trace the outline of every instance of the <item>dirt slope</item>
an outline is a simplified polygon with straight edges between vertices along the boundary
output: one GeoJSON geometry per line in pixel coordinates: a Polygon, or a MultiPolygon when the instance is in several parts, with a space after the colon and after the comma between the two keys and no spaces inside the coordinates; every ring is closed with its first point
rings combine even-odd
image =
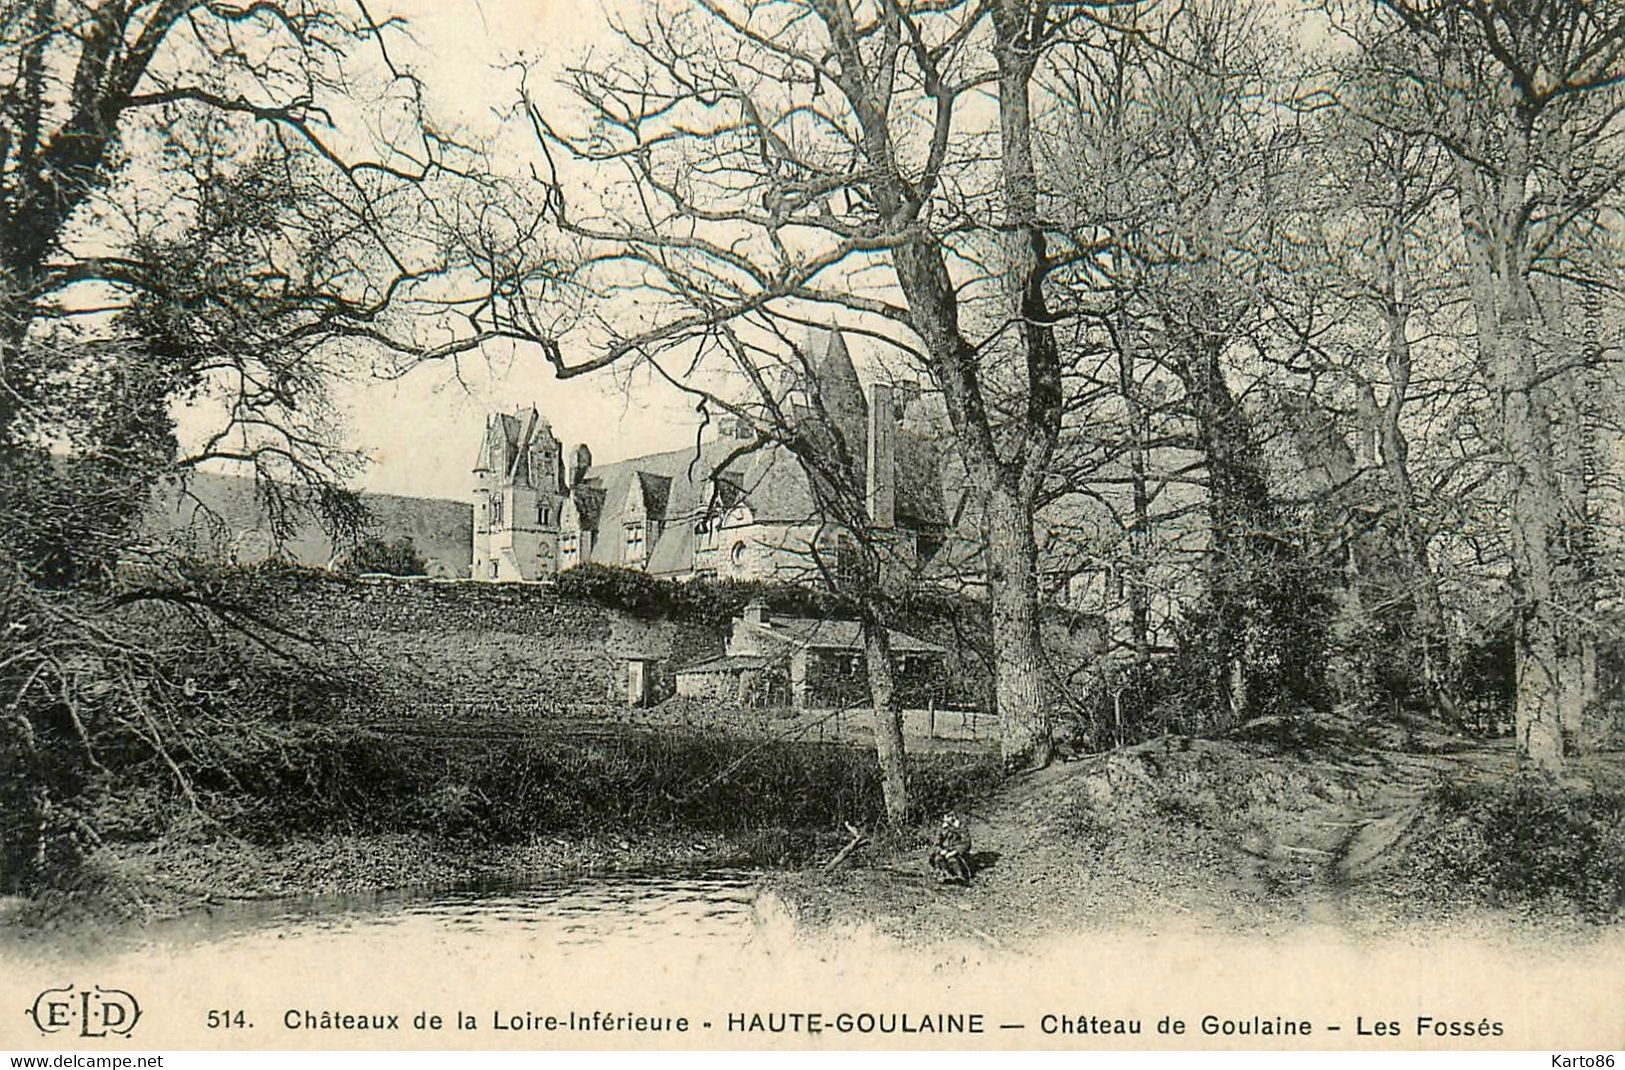
{"type": "MultiPolygon", "coordinates": [[[[1030,773],[969,815],[982,869],[970,888],[941,887],[926,865],[923,846],[875,853],[836,873],[806,873],[784,882],[781,891],[803,919],[814,923],[873,918],[882,929],[921,938],[976,936],[995,944],[1029,941],[1052,929],[1178,923],[1259,932],[1319,923],[1372,932],[1434,919],[1435,904],[1419,900],[1408,848],[1436,831],[1431,800],[1438,785],[1504,781],[1516,772],[1509,744],[1471,742],[1429,725],[1347,727],[1324,719],[1254,722],[1223,740],[1170,737],[1030,773]]],[[[1576,774],[1586,784],[1625,785],[1625,761],[1614,753],[1584,762],[1576,774]]]]}

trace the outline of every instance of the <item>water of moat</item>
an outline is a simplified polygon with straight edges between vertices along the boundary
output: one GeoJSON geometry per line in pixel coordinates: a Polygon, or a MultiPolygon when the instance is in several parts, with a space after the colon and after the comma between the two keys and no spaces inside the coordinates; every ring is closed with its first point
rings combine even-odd
{"type": "Polygon", "coordinates": [[[518,877],[441,889],[397,889],[228,903],[152,927],[151,937],[161,942],[182,943],[250,937],[255,934],[330,936],[369,930],[411,938],[437,931],[541,937],[556,945],[587,947],[648,939],[741,940],[754,922],[759,874],[749,869],[683,869],[518,877]]]}
{"type": "Polygon", "coordinates": [[[762,873],[744,868],[533,876],[457,888],[382,891],[230,903],[88,941],[66,931],[0,948],[0,972],[31,992],[77,979],[134,994],[158,1035],[192,1043],[354,1043],[356,1037],[324,1032],[333,1015],[394,1015],[409,1039],[418,1013],[439,1015],[445,1036],[469,1022],[462,1044],[548,1042],[533,1033],[546,1015],[652,1015],[666,1019],[692,1014],[692,1028],[703,1029],[726,979],[728,999],[787,981],[782,958],[796,939],[789,919],[760,888],[762,873]]]}
{"type": "Polygon", "coordinates": [[[50,958],[68,957],[193,959],[225,955],[254,959],[261,950],[282,957],[298,948],[362,958],[407,948],[458,950],[499,948],[545,950],[547,958],[569,959],[628,953],[655,946],[692,950],[695,954],[736,949],[749,942],[762,920],[758,910],[760,873],[743,867],[519,876],[446,888],[406,888],[215,903],[180,917],[98,934],[84,941],[71,929],[21,944],[9,942],[6,951],[50,958]]]}

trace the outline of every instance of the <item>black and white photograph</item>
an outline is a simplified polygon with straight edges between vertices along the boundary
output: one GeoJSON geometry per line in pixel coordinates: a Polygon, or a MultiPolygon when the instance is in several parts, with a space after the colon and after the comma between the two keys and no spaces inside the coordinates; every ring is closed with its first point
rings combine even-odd
{"type": "Polygon", "coordinates": [[[1529,1052],[1563,1067],[1608,1067],[1625,1044],[1625,0],[0,0],[0,1049],[42,1053],[668,1049],[1529,1052]]]}

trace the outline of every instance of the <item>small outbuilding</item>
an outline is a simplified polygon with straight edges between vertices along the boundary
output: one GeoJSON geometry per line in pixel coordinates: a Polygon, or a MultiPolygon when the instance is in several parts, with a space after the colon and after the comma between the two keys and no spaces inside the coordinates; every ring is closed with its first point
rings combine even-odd
{"type": "MultiPolygon", "coordinates": [[[[675,670],[677,694],[756,706],[787,704],[797,708],[831,707],[862,700],[867,693],[860,623],[854,621],[801,617],[773,617],[761,600],[751,602],[732,623],[725,652],[675,670]]],[[[938,645],[891,628],[888,632],[900,692],[929,693],[933,681],[943,678],[948,651],[938,645]]]]}

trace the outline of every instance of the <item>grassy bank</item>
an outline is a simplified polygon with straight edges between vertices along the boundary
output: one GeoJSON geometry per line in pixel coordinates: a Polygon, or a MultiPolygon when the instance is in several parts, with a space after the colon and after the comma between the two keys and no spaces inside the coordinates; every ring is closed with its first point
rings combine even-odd
{"type": "MultiPolygon", "coordinates": [[[[8,911],[10,921],[29,927],[162,918],[225,900],[409,886],[445,886],[533,872],[735,863],[754,865],[794,864],[832,850],[846,823],[872,828],[884,813],[874,756],[865,748],[626,727],[580,735],[535,728],[476,737],[291,723],[248,733],[231,745],[206,748],[214,760],[190,771],[195,806],[172,784],[128,777],[101,798],[96,816],[103,843],[49,893],[8,911]]],[[[929,814],[989,795],[999,776],[992,757],[947,753],[916,756],[910,763],[910,788],[917,813],[929,814]]]]}
{"type": "MultiPolygon", "coordinates": [[[[424,833],[466,845],[525,842],[534,836],[574,836],[675,829],[733,834],[768,828],[825,829],[871,824],[884,812],[875,760],[869,751],[849,746],[739,738],[724,734],[609,726],[575,733],[537,728],[476,736],[439,733],[385,733],[365,728],[295,724],[271,734],[261,733],[231,752],[229,760],[195,771],[191,782],[201,808],[222,831],[253,843],[274,844],[295,836],[400,832],[424,833]]],[[[930,755],[917,757],[911,768],[911,794],[918,813],[934,813],[954,801],[985,794],[996,780],[994,762],[980,755],[930,755]]],[[[131,784],[107,801],[102,828],[123,830],[123,839],[151,839],[169,832],[178,813],[173,792],[157,795],[131,784]]]]}
{"type": "Polygon", "coordinates": [[[1559,784],[1541,776],[1527,775],[1489,780],[1439,783],[1426,794],[1420,826],[1401,841],[1398,860],[1387,868],[1392,878],[1418,899],[1445,910],[1463,901],[1487,907],[1550,915],[1570,915],[1598,923],[1621,920],[1625,907],[1625,783],[1559,784]]]}
{"type": "Polygon", "coordinates": [[[775,875],[772,883],[805,924],[840,924],[856,916],[907,939],[971,938],[1022,944],[1057,930],[1184,925],[1266,934],[1327,925],[1365,934],[1456,926],[1502,926],[1508,933],[1585,935],[1625,921],[1625,753],[1598,753],[1577,760],[1567,781],[1516,771],[1510,744],[1474,742],[1437,728],[1400,733],[1321,720],[1302,723],[1256,722],[1220,738],[1168,737],[1049,768],[1013,782],[971,812],[970,829],[985,866],[968,889],[939,887],[920,850],[876,849],[835,874],[806,870],[775,875]]]}

